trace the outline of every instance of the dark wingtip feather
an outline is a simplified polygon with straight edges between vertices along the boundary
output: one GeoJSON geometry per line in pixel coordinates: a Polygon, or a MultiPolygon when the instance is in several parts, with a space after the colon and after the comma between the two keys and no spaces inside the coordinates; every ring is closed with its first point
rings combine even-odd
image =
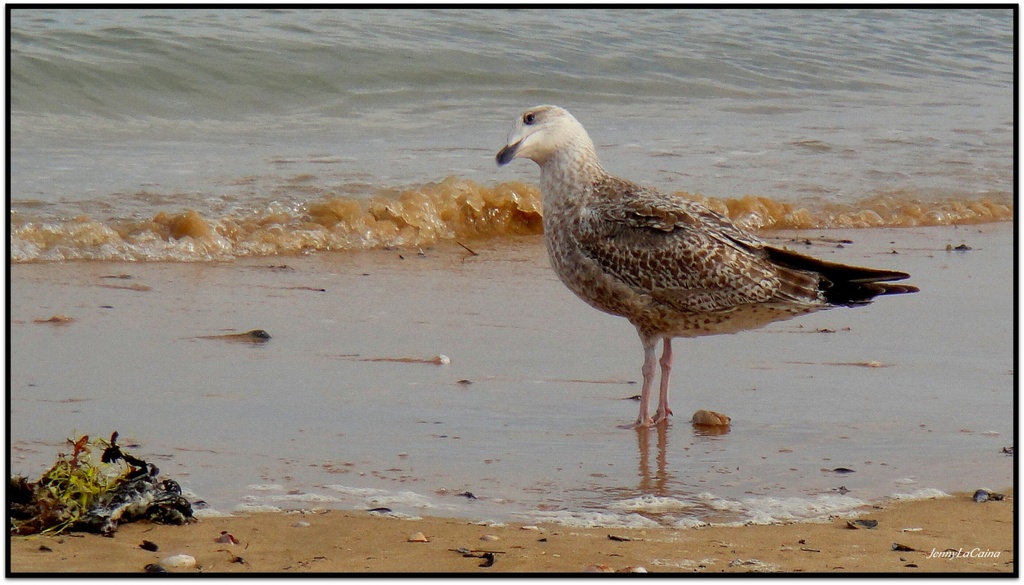
{"type": "Polygon", "coordinates": [[[786,268],[816,273],[822,276],[819,287],[828,302],[837,305],[858,305],[868,303],[877,296],[893,294],[905,294],[919,292],[919,287],[905,284],[893,284],[889,281],[903,280],[911,276],[906,272],[860,267],[829,262],[788,250],[778,248],[766,247],[766,251],[773,262],[786,268]]]}
{"type": "Polygon", "coordinates": [[[824,296],[829,303],[835,305],[853,306],[871,303],[875,297],[885,295],[914,293],[919,292],[919,288],[912,285],[894,284],[882,282],[835,282],[825,281],[822,286],[824,296]]]}

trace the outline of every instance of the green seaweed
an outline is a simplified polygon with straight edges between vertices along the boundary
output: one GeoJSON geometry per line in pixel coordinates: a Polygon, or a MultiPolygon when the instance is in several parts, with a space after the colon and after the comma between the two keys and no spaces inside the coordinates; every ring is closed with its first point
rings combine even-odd
{"type": "Polygon", "coordinates": [[[159,470],[154,466],[123,452],[116,442],[118,433],[114,432],[109,441],[98,439],[90,443],[88,434],[68,441],[71,453],[59,453],[55,464],[33,484],[18,475],[10,478],[10,534],[60,533],[68,530],[79,529],[111,533],[116,529],[117,522],[147,516],[158,520],[180,523],[191,517],[191,508],[187,500],[180,496],[180,489],[170,479],[158,484],[156,478],[159,470]],[[92,449],[103,448],[100,463],[94,462],[92,449]],[[180,511],[178,515],[165,513],[158,506],[180,511]],[[130,500],[141,495],[151,496],[137,504],[130,500]]]}

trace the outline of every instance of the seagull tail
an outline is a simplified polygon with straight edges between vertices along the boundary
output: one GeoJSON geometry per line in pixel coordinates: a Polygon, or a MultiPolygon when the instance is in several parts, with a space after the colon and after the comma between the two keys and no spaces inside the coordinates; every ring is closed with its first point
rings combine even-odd
{"type": "Polygon", "coordinates": [[[768,256],[775,264],[788,269],[820,274],[819,291],[831,305],[855,306],[870,303],[876,296],[895,294],[905,294],[919,292],[918,287],[906,284],[896,284],[889,282],[909,278],[909,274],[904,272],[847,265],[825,261],[788,250],[770,247],[765,247],[768,256]]]}

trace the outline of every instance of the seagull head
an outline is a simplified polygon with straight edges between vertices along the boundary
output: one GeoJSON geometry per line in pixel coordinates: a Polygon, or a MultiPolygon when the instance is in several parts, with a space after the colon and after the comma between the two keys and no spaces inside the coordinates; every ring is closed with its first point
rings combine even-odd
{"type": "Polygon", "coordinates": [[[583,127],[569,112],[559,106],[543,105],[531,108],[519,116],[506,144],[496,155],[497,165],[502,166],[517,158],[529,158],[543,167],[550,158],[557,153],[580,147],[592,151],[593,144],[583,127]]]}

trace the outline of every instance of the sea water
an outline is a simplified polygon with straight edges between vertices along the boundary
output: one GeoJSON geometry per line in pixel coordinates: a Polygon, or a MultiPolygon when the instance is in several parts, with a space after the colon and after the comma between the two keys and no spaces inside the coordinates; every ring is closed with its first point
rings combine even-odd
{"type": "Polygon", "coordinates": [[[748,227],[794,227],[938,225],[1012,219],[1014,113],[1013,10],[372,10],[22,9],[10,11],[10,258],[17,262],[94,259],[204,261],[311,251],[425,244],[445,238],[535,233],[540,229],[535,167],[524,163],[497,170],[493,159],[520,111],[542,102],[565,106],[588,128],[609,171],[644,184],[715,200],[748,227]]]}

